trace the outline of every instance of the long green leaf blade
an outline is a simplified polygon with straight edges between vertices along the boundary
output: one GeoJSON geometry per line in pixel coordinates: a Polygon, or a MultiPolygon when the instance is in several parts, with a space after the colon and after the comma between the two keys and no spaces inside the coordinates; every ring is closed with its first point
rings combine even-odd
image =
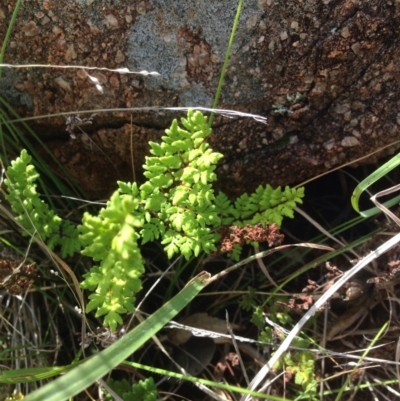
{"type": "MultiPolygon", "coordinates": [[[[351,202],[354,209],[358,212],[364,217],[369,217],[382,211],[375,207],[367,210],[367,211],[360,212],[358,203],[361,195],[368,187],[377,181],[400,164],[400,154],[397,154],[382,166],[376,170],[361,182],[357,186],[354,191],[351,198],[351,202]]],[[[387,207],[389,207],[399,202],[400,196],[399,196],[383,204],[387,207]]]]}
{"type": "Polygon", "coordinates": [[[154,335],[178,313],[195,298],[198,293],[207,285],[210,277],[209,273],[204,272],[190,282],[184,289],[152,315],[133,330],[124,336],[108,348],[94,356],[63,376],[50,383],[27,396],[24,401],[62,401],[74,396],[102,377],[126,359],[154,335]]]}

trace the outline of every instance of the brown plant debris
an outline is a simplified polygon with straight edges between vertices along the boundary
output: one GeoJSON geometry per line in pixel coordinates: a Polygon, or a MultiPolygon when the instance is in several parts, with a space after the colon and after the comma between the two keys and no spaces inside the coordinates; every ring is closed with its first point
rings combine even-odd
{"type": "Polygon", "coordinates": [[[367,283],[369,283],[378,284],[382,282],[392,281],[400,276],[400,260],[395,260],[387,263],[387,269],[379,276],[374,277],[368,280],[367,283]]]}
{"type": "Polygon", "coordinates": [[[8,259],[0,259],[0,288],[6,289],[10,294],[15,295],[19,295],[27,291],[32,285],[37,274],[36,263],[24,263],[19,261],[8,259]]]}
{"type": "Polygon", "coordinates": [[[233,352],[229,352],[229,353],[222,357],[218,363],[216,365],[214,371],[214,377],[218,380],[222,380],[223,377],[226,370],[228,370],[231,376],[234,377],[235,375],[233,370],[233,366],[234,367],[239,365],[239,357],[237,354],[233,352]]]}
{"type": "Polygon", "coordinates": [[[270,247],[277,246],[283,243],[284,235],[280,233],[278,226],[275,224],[266,225],[265,229],[261,224],[254,225],[256,226],[247,225],[243,227],[234,226],[222,227],[219,232],[222,238],[220,251],[224,253],[228,253],[232,252],[234,245],[242,246],[250,242],[258,242],[260,243],[267,242],[270,247]]]}

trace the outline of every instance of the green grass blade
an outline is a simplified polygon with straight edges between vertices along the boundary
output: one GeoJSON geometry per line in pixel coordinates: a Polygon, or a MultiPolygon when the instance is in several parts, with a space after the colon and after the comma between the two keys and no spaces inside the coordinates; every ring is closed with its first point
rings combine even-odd
{"type": "Polygon", "coordinates": [[[349,383],[350,383],[353,377],[355,372],[362,364],[363,360],[368,354],[375,345],[378,340],[380,339],[387,329],[389,325],[389,322],[386,322],[381,328],[375,336],[371,343],[370,342],[368,346],[352,371],[352,374],[348,375],[340,390],[337,395],[335,399],[335,401],[339,401],[342,399],[344,390],[349,387],[349,383]]]}
{"type": "Polygon", "coordinates": [[[322,263],[332,259],[345,253],[349,250],[354,249],[370,240],[374,234],[378,233],[381,230],[376,230],[366,235],[357,239],[351,243],[339,249],[325,254],[312,260],[303,266],[292,273],[277,286],[272,294],[266,299],[265,303],[272,301],[272,297],[274,297],[276,292],[278,292],[284,288],[290,282],[304,274],[309,270],[322,263]]]}
{"type": "Polygon", "coordinates": [[[7,132],[0,131],[1,144],[0,153],[2,160],[6,165],[10,165],[7,149],[11,150],[16,153],[11,156],[19,155],[21,147],[25,148],[32,157],[36,167],[41,175],[41,179],[47,179],[64,195],[72,194],[70,195],[80,196],[84,195],[79,189],[70,173],[54,155],[36,133],[31,129],[27,123],[22,122],[24,132],[16,125],[9,121],[9,115],[13,117],[20,118],[19,114],[0,96],[0,126],[4,125],[7,129],[7,132]],[[70,186],[75,191],[72,193],[68,186],[60,180],[53,170],[46,164],[33,144],[34,143],[46,152],[54,162],[65,175],[66,179],[70,182],[70,186]]]}
{"type": "Polygon", "coordinates": [[[27,396],[24,401],[59,401],[66,400],[84,390],[96,381],[102,377],[126,359],[154,335],[179,312],[196,297],[199,292],[207,285],[210,275],[204,272],[192,281],[179,293],[156,312],[130,332],[124,336],[108,348],[102,351],[84,362],[74,369],[59,378],[27,396]]]}
{"type": "MultiPolygon", "coordinates": [[[[3,63],[5,53],[11,34],[14,25],[18,14],[19,9],[22,3],[22,0],[18,0],[15,5],[14,8],[8,28],[4,39],[2,43],[0,54],[0,65],[3,63]]],[[[0,79],[2,74],[2,70],[1,65],[0,68],[0,79]]]]}
{"type": "MultiPolygon", "coordinates": [[[[243,4],[243,0],[239,0],[234,22],[231,33],[226,53],[219,80],[217,88],[212,107],[214,109],[217,107],[222,89],[223,82],[230,56],[232,47],[240,16],[243,4]]],[[[212,112],[209,119],[209,125],[211,128],[214,117],[214,113],[212,112]]]]}
{"type": "Polygon", "coordinates": [[[288,399],[277,396],[275,396],[268,394],[263,394],[255,391],[251,391],[244,388],[237,387],[229,384],[208,380],[192,376],[184,375],[182,374],[161,369],[150,366],[143,365],[139,363],[131,362],[127,362],[123,364],[134,368],[141,369],[164,376],[167,376],[175,378],[179,380],[184,380],[205,385],[230,391],[249,395],[263,399],[267,399],[273,401],[283,401],[288,399]]]}
{"type": "MultiPolygon", "coordinates": [[[[370,175],[357,185],[352,195],[351,200],[352,205],[355,210],[360,213],[361,216],[366,217],[370,217],[381,212],[379,208],[375,207],[367,210],[367,211],[360,212],[359,207],[359,199],[362,193],[371,185],[377,181],[400,164],[400,154],[395,156],[382,166],[376,170],[370,175]]],[[[400,201],[400,195],[382,204],[387,207],[392,206],[400,201]]]]}
{"type": "Polygon", "coordinates": [[[23,369],[5,370],[0,372],[0,384],[16,384],[27,383],[47,379],[60,374],[65,373],[85,361],[80,361],[80,362],[72,364],[68,366],[59,366],[47,367],[29,368],[23,369]]]}

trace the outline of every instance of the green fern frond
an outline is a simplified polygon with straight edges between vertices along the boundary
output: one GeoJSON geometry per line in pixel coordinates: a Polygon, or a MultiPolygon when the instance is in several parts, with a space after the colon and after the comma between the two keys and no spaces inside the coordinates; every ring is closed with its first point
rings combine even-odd
{"type": "MultiPolygon", "coordinates": [[[[166,130],[161,143],[149,142],[152,156],[146,157],[144,171],[147,181],[139,187],[135,184],[118,182],[119,189],[113,194],[106,206],[95,217],[86,212],[78,228],[57,216],[39,196],[36,191],[36,182],[38,175],[26,151],[22,151],[21,155],[8,169],[6,183],[8,190],[7,197],[19,221],[31,236],[37,233],[51,248],[60,245],[63,257],[74,253],[83,247],[82,254],[89,256],[97,263],[84,277],[82,287],[92,291],[86,311],[96,310],[96,316],[105,316],[104,323],[114,330],[122,321],[121,314],[132,311],[136,293],[142,288],[140,278],[144,271],[144,264],[138,244],[160,239],[169,259],[181,253],[187,260],[203,252],[208,253],[216,251],[216,245],[221,239],[218,230],[223,226],[265,225],[275,223],[280,226],[284,217],[293,217],[293,211],[297,203],[301,203],[305,190],[285,187],[285,189],[259,186],[252,195],[244,194],[232,203],[224,193],[215,194],[212,184],[217,178],[215,171],[222,154],[213,151],[206,140],[211,131],[206,118],[201,112],[189,110],[186,118],[173,121],[170,128],[166,130]]],[[[241,248],[235,243],[230,256],[239,260],[241,248]]]]}
{"type": "Polygon", "coordinates": [[[7,193],[5,197],[10,204],[12,209],[16,215],[16,219],[26,231],[22,235],[29,236],[37,236],[41,241],[45,242],[50,249],[54,250],[56,246],[61,246],[61,251],[62,257],[71,256],[76,252],[80,250],[80,244],[76,228],[69,221],[64,221],[51,210],[46,202],[42,200],[36,190],[37,186],[36,182],[39,176],[35,168],[31,163],[32,159],[25,149],[24,149],[16,160],[12,161],[10,166],[7,169],[5,183],[7,189],[7,193]]]}
{"type": "Polygon", "coordinates": [[[274,189],[269,185],[264,186],[259,186],[251,196],[245,194],[237,199],[235,206],[240,215],[239,220],[239,224],[263,224],[263,225],[275,223],[280,227],[282,223],[283,217],[288,217],[293,218],[296,203],[302,203],[302,199],[304,195],[304,187],[299,189],[287,187],[282,191],[281,186],[274,189]]]}
{"type": "Polygon", "coordinates": [[[161,144],[150,142],[151,152],[154,156],[146,157],[146,162],[143,167],[148,181],[140,187],[140,195],[143,208],[153,217],[152,224],[147,226],[142,232],[144,239],[157,238],[157,224],[162,228],[162,243],[169,258],[181,252],[188,260],[193,254],[197,255],[202,251],[216,250],[216,246],[209,243],[210,235],[214,242],[218,241],[219,235],[211,231],[220,225],[221,221],[214,204],[214,191],[210,183],[216,180],[215,168],[222,155],[211,150],[205,139],[210,135],[211,131],[207,124],[207,119],[202,113],[189,110],[187,118],[181,118],[181,127],[175,119],[163,138],[161,144]]]}
{"type": "Polygon", "coordinates": [[[88,213],[84,214],[82,224],[78,227],[81,233],[80,239],[84,248],[81,253],[92,258],[96,261],[101,261],[100,265],[90,270],[84,277],[81,287],[96,291],[89,296],[90,301],[86,308],[88,312],[97,308],[96,316],[105,315],[104,324],[109,326],[111,330],[115,330],[118,324],[122,322],[121,314],[132,312],[135,299],[133,295],[141,289],[141,276],[144,272],[144,263],[137,242],[140,236],[137,231],[144,225],[144,219],[142,214],[137,213],[139,206],[139,200],[130,195],[121,194],[117,190],[112,196],[106,207],[101,210],[98,216],[92,216],[88,213]]]}

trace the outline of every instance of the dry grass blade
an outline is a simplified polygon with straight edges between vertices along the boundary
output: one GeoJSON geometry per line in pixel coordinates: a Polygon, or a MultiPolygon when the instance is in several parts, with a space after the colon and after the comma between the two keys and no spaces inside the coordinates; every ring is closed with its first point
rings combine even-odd
{"type": "Polygon", "coordinates": [[[70,65],[62,66],[64,65],[42,64],[12,64],[2,63],[0,67],[5,67],[18,69],[29,68],[41,68],[52,69],[50,68],[59,69],[72,69],[95,70],[100,70],[112,72],[117,72],[123,74],[137,74],[146,76],[149,75],[157,76],[160,75],[159,73],[154,71],[150,72],[146,71],[132,71],[127,68],[121,68],[113,69],[102,67],[84,66],[74,65],[70,65]]]}
{"type": "Polygon", "coordinates": [[[267,256],[275,252],[286,248],[295,247],[302,247],[318,249],[329,251],[334,251],[334,248],[327,246],[318,244],[308,243],[301,243],[297,244],[291,244],[278,246],[270,250],[260,253],[258,247],[254,247],[256,254],[258,264],[261,270],[267,278],[276,288],[280,287],[273,279],[269,273],[267,268],[262,260],[262,257],[267,256]]]}
{"type": "MultiPolygon", "coordinates": [[[[219,114],[229,118],[240,117],[251,118],[259,122],[266,124],[268,120],[263,116],[239,111],[224,109],[217,109],[197,106],[185,107],[171,107],[152,106],[148,107],[117,108],[85,110],[79,111],[79,115],[117,112],[119,113],[123,112],[152,111],[158,112],[163,111],[181,111],[196,110],[219,114]]],[[[16,119],[8,120],[8,123],[15,123],[53,118],[60,116],[73,116],[77,114],[76,110],[69,112],[65,112],[54,114],[50,114],[16,119]]]]}
{"type": "MultiPolygon", "coordinates": [[[[300,243],[296,244],[290,244],[278,246],[272,249],[258,253],[243,260],[224,270],[212,277],[211,276],[210,282],[213,282],[219,279],[237,269],[242,266],[247,264],[252,261],[272,254],[276,252],[287,248],[294,247],[302,247],[318,249],[329,251],[334,251],[334,249],[328,246],[318,244],[308,243],[300,243]]],[[[264,272],[269,279],[274,283],[266,268],[264,272]]]]}
{"type": "Polygon", "coordinates": [[[397,374],[399,389],[400,387],[400,370],[399,366],[400,358],[400,336],[397,342],[396,351],[395,359],[396,363],[396,374],[397,374]]]}
{"type": "MultiPolygon", "coordinates": [[[[321,307],[352,277],[375,259],[397,245],[400,241],[400,234],[397,234],[363,259],[345,273],[323,294],[300,320],[290,332],[289,334],[265,366],[259,371],[250,384],[249,390],[255,390],[261,382],[265,381],[267,376],[271,369],[283,354],[289,347],[293,340],[299,333],[303,327],[307,322],[315,313],[321,307]]],[[[248,401],[250,397],[244,396],[240,399],[243,401],[248,401]]],[[[260,391],[265,389],[263,385],[260,391]]]]}
{"type": "Polygon", "coordinates": [[[400,227],[400,219],[385,206],[377,201],[377,198],[383,196],[391,194],[399,190],[400,190],[400,184],[397,185],[390,188],[379,192],[370,198],[373,203],[389,217],[400,227]]]}

